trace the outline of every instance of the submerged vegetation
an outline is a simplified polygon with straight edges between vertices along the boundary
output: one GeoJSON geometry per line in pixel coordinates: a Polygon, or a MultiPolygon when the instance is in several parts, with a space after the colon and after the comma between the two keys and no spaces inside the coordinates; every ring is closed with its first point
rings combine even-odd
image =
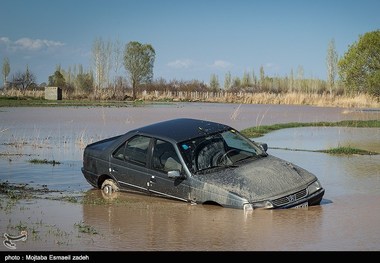
{"type": "Polygon", "coordinates": [[[253,138],[260,137],[270,132],[277,130],[289,128],[310,127],[347,127],[364,128],[362,127],[369,128],[380,128],[380,120],[343,120],[345,121],[333,122],[309,122],[303,123],[295,122],[279,124],[270,125],[266,125],[254,127],[247,128],[242,130],[241,132],[248,137],[253,138]]]}
{"type": "Polygon", "coordinates": [[[325,153],[333,155],[346,155],[344,156],[353,155],[377,155],[380,153],[365,150],[352,147],[348,146],[339,146],[339,147],[327,149],[325,150],[316,150],[296,149],[285,148],[275,147],[269,147],[272,149],[278,149],[292,151],[297,151],[314,152],[318,152],[325,153]]]}
{"type": "MultiPolygon", "coordinates": [[[[268,125],[261,126],[244,129],[241,132],[245,135],[250,138],[255,138],[263,136],[267,133],[278,130],[283,129],[289,128],[308,127],[343,127],[366,128],[380,128],[380,120],[343,120],[345,121],[333,122],[318,122],[300,123],[296,122],[280,124],[268,125]]],[[[348,146],[340,146],[340,147],[323,150],[315,150],[317,151],[298,149],[286,149],[284,150],[302,151],[321,152],[334,155],[376,155],[380,153],[355,148],[348,146]]],[[[278,148],[272,148],[273,149],[280,149],[278,148]]]]}
{"type": "Polygon", "coordinates": [[[54,160],[40,159],[33,159],[29,160],[30,163],[37,164],[52,164],[53,166],[56,165],[60,164],[60,162],[54,160]]]}
{"type": "Polygon", "coordinates": [[[334,155],[375,155],[379,154],[379,153],[368,151],[351,147],[347,146],[348,147],[341,147],[333,148],[326,150],[321,150],[318,152],[322,152],[334,155]]]}
{"type": "Polygon", "coordinates": [[[98,234],[97,230],[92,226],[84,223],[82,220],[81,222],[77,223],[74,224],[74,225],[78,230],[78,231],[82,233],[93,234],[98,234]]]}

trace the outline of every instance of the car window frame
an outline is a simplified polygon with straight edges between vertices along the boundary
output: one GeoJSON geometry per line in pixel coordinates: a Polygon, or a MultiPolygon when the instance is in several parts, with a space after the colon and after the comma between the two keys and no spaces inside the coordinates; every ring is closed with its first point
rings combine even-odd
{"type": "MultiPolygon", "coordinates": [[[[152,137],[138,134],[138,135],[133,136],[122,143],[117,149],[112,152],[112,157],[119,160],[137,165],[144,167],[146,167],[150,160],[150,156],[149,151],[150,153],[152,137]],[[141,149],[141,154],[145,154],[144,158],[127,158],[128,155],[133,156],[135,155],[127,153],[128,149],[129,149],[133,148],[128,148],[129,143],[133,141],[138,139],[139,138],[146,138],[147,140],[147,145],[146,149],[141,149]],[[146,161],[141,161],[144,160],[146,161]]],[[[133,147],[134,148],[133,152],[137,152],[135,151],[140,148],[137,147],[133,147]]]]}

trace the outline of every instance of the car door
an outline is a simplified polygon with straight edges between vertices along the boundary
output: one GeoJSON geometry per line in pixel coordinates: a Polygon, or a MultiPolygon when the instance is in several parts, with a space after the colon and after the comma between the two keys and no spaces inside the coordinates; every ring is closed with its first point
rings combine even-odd
{"type": "Polygon", "coordinates": [[[110,160],[110,172],[112,175],[118,182],[121,188],[128,188],[140,191],[147,191],[147,182],[150,178],[149,171],[146,166],[148,161],[148,152],[151,139],[150,137],[138,135],[131,138],[124,143],[115,150],[112,154],[110,160]]]}
{"type": "Polygon", "coordinates": [[[186,180],[186,177],[176,178],[170,178],[167,172],[176,170],[184,174],[183,164],[182,164],[174,147],[171,143],[166,141],[157,139],[154,144],[152,155],[150,169],[151,167],[150,177],[148,183],[148,191],[154,194],[157,194],[172,198],[178,199],[184,201],[188,201],[189,193],[189,189],[188,180],[186,180]]]}

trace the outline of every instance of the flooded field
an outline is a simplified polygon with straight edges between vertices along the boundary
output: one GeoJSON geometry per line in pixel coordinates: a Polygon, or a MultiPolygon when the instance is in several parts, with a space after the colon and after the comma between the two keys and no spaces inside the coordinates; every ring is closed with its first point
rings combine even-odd
{"type": "MultiPolygon", "coordinates": [[[[380,128],[309,127],[278,130],[254,140],[268,143],[268,153],[292,162],[303,167],[317,175],[326,191],[320,206],[298,209],[255,211],[248,213],[240,210],[201,205],[196,205],[160,198],[120,192],[116,199],[109,200],[104,198],[99,190],[94,190],[85,180],[81,172],[83,150],[85,145],[100,139],[123,133],[130,129],[155,122],[180,117],[200,118],[225,123],[239,130],[250,127],[280,123],[380,119],[380,111],[376,109],[358,110],[301,106],[219,104],[201,103],[178,103],[135,107],[105,107],[0,108],[0,184],[5,182],[23,184],[40,189],[33,198],[24,198],[15,202],[10,198],[2,198],[0,202],[0,233],[15,236],[27,232],[27,237],[14,243],[16,251],[231,251],[380,251],[380,155],[361,155],[339,156],[309,151],[327,149],[340,146],[349,146],[380,153],[380,128]],[[55,160],[57,164],[37,164],[28,162],[32,159],[55,160]]],[[[3,241],[0,251],[10,251],[3,241]]]]}

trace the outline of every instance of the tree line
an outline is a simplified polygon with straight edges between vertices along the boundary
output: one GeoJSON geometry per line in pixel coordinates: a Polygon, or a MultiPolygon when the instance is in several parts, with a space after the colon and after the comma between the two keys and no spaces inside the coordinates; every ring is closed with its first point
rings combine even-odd
{"type": "Polygon", "coordinates": [[[216,74],[211,74],[209,84],[196,80],[185,81],[158,79],[153,79],[153,70],[156,53],[152,45],[131,41],[124,46],[119,40],[113,41],[105,41],[101,38],[96,38],[92,46],[91,69],[86,71],[81,64],[76,65],[65,70],[58,65],[53,73],[48,77],[48,84],[44,83],[37,85],[35,76],[27,65],[25,72],[16,72],[8,82],[10,71],[10,60],[4,57],[2,69],[3,84],[7,88],[14,88],[22,90],[40,88],[47,86],[59,86],[68,94],[74,98],[79,98],[88,96],[96,99],[97,95],[105,91],[112,93],[112,97],[116,99],[125,99],[125,91],[132,91],[131,99],[136,100],[139,91],[181,91],[218,92],[222,90],[232,92],[262,92],[277,93],[298,92],[336,95],[366,93],[380,100],[380,29],[359,36],[358,40],[350,46],[344,55],[339,58],[335,46],[335,39],[331,40],[328,44],[326,55],[326,80],[311,78],[305,78],[303,66],[299,66],[294,73],[293,68],[288,76],[267,76],[262,65],[258,75],[254,71],[244,72],[242,76],[232,76],[230,72],[226,73],[222,82],[216,74]],[[122,74],[123,65],[127,75],[122,74]]]}

